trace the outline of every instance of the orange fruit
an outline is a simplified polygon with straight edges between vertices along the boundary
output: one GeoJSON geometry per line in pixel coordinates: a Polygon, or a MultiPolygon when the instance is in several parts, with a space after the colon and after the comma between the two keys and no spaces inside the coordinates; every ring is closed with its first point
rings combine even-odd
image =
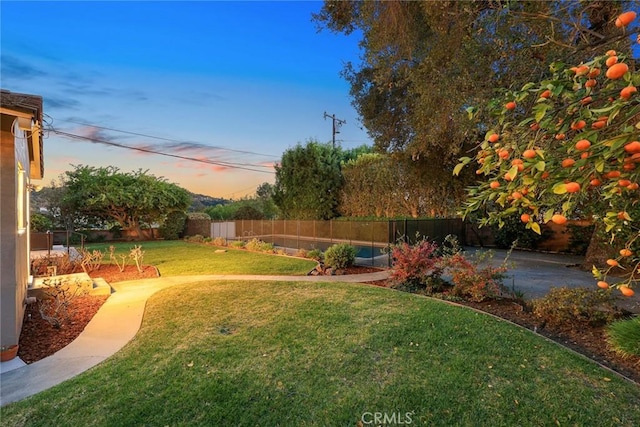
{"type": "Polygon", "coordinates": [[[633,254],[632,251],[626,248],[619,250],[620,255],[624,257],[628,257],[632,255],[633,254]]]}
{"type": "Polygon", "coordinates": [[[541,176],[541,179],[547,179],[550,175],[551,174],[547,171],[544,171],[541,176]]]}
{"type": "Polygon", "coordinates": [[[600,75],[601,71],[599,68],[594,68],[589,72],[588,76],[590,79],[594,79],[596,77],[600,75]]]}
{"type": "Polygon", "coordinates": [[[585,139],[581,139],[583,140],[579,140],[575,145],[575,148],[580,151],[584,151],[590,148],[591,144],[590,141],[589,141],[585,139]]]}
{"type": "Polygon", "coordinates": [[[637,93],[637,88],[634,86],[627,86],[620,91],[620,97],[623,99],[627,100],[635,93],[637,93]]]}
{"type": "Polygon", "coordinates": [[[577,76],[584,75],[588,73],[589,71],[589,67],[585,65],[581,65],[577,67],[573,67],[570,69],[574,70],[577,76]]]}
{"type": "Polygon", "coordinates": [[[583,152],[580,157],[581,159],[585,159],[589,157],[590,155],[590,153],[588,152],[583,152]]]}
{"type": "Polygon", "coordinates": [[[590,96],[584,98],[579,102],[583,105],[586,105],[592,102],[593,100],[594,99],[590,96]]]}
{"type": "Polygon", "coordinates": [[[550,90],[545,90],[540,96],[541,98],[545,98],[546,99],[550,97],[551,97],[552,94],[550,90]]]}
{"type": "Polygon", "coordinates": [[[528,149],[523,152],[523,157],[527,159],[531,159],[535,158],[537,154],[535,150],[531,149],[528,149]]]}
{"type": "Polygon", "coordinates": [[[618,57],[614,55],[615,56],[610,56],[608,59],[607,57],[606,64],[609,68],[618,62],[618,57]]]}
{"type": "Polygon", "coordinates": [[[624,211],[621,211],[617,214],[617,218],[623,220],[627,215],[628,214],[624,211]]]}
{"type": "Polygon", "coordinates": [[[606,262],[608,266],[615,267],[619,266],[619,262],[614,259],[608,259],[606,262]]]}
{"type": "Polygon", "coordinates": [[[632,289],[625,285],[621,286],[620,285],[619,289],[622,294],[627,297],[630,297],[634,295],[634,291],[632,289]]]}
{"type": "Polygon", "coordinates": [[[586,123],[584,120],[580,120],[573,123],[572,122],[571,129],[574,130],[579,130],[583,129],[586,125],[586,123]]]}
{"type": "Polygon", "coordinates": [[[599,121],[601,120],[597,121],[592,124],[592,128],[595,129],[600,129],[606,126],[606,121],[599,121]]]}
{"type": "Polygon", "coordinates": [[[516,103],[515,101],[511,101],[506,104],[505,107],[508,110],[512,110],[516,108],[516,103]]]}
{"type": "Polygon", "coordinates": [[[629,180],[623,179],[618,181],[618,185],[622,187],[628,187],[631,183],[631,181],[629,180]]]}
{"type": "Polygon", "coordinates": [[[532,123],[530,126],[530,128],[534,131],[536,131],[540,129],[540,127],[538,123],[532,123]]]}
{"type": "Polygon", "coordinates": [[[607,56],[613,56],[617,55],[616,51],[614,50],[608,50],[606,53],[607,56]]]}
{"type": "Polygon", "coordinates": [[[492,181],[490,184],[490,188],[495,189],[496,189],[500,187],[500,183],[497,181],[492,181]]]}
{"type": "Polygon", "coordinates": [[[520,218],[523,223],[528,223],[530,220],[530,215],[526,213],[523,213],[520,218]]]}
{"type": "Polygon", "coordinates": [[[620,171],[610,171],[604,175],[606,178],[611,179],[619,178],[621,174],[620,171]]]}
{"type": "Polygon", "coordinates": [[[606,73],[606,77],[612,80],[615,80],[620,78],[624,76],[624,75],[628,70],[629,69],[626,63],[616,63],[608,69],[606,73]]]}
{"type": "Polygon", "coordinates": [[[635,169],[636,167],[635,163],[626,163],[623,165],[623,169],[627,171],[630,171],[635,169]]]}
{"type": "Polygon", "coordinates": [[[499,137],[499,135],[495,133],[491,135],[490,135],[488,139],[489,142],[494,143],[498,141],[499,137]]]}
{"type": "Polygon", "coordinates": [[[603,289],[605,289],[609,288],[609,284],[607,282],[603,281],[598,281],[597,284],[597,286],[603,289]]]}
{"type": "Polygon", "coordinates": [[[513,199],[518,200],[522,198],[523,196],[521,192],[516,191],[511,194],[511,197],[512,195],[513,199]]]}
{"type": "Polygon", "coordinates": [[[567,219],[564,215],[558,214],[554,214],[551,219],[552,222],[559,225],[563,225],[567,223],[567,219]]]}
{"type": "Polygon", "coordinates": [[[601,181],[599,179],[595,178],[591,180],[590,183],[591,186],[596,186],[596,187],[601,185],[601,181]]]}
{"type": "Polygon", "coordinates": [[[627,190],[637,190],[640,186],[638,183],[634,183],[630,184],[627,188],[627,190]]]}
{"type": "Polygon", "coordinates": [[[570,182],[565,184],[565,187],[568,193],[574,193],[580,191],[580,184],[576,182],[570,182]]]}
{"type": "Polygon", "coordinates": [[[619,15],[615,22],[616,27],[620,28],[628,25],[633,21],[635,20],[636,16],[636,12],[632,11],[628,11],[623,13],[619,15]]]}
{"type": "Polygon", "coordinates": [[[592,79],[585,81],[585,87],[590,88],[592,88],[596,86],[597,85],[597,81],[593,79],[592,79]]]}
{"type": "Polygon", "coordinates": [[[640,153],[640,141],[633,141],[629,143],[628,143],[623,147],[626,152],[631,154],[640,153]]]}
{"type": "Polygon", "coordinates": [[[562,140],[566,138],[564,137],[566,137],[564,133],[559,133],[561,134],[557,134],[555,137],[556,140],[562,140]]]}
{"type": "Polygon", "coordinates": [[[508,172],[504,175],[504,179],[507,181],[512,181],[513,179],[513,178],[508,172]]]}
{"type": "Polygon", "coordinates": [[[498,152],[498,156],[502,159],[507,159],[509,156],[509,152],[506,150],[501,150],[498,152]]]}
{"type": "Polygon", "coordinates": [[[567,168],[572,166],[575,164],[575,160],[571,158],[566,158],[568,159],[564,159],[561,164],[563,168],[567,168]]]}

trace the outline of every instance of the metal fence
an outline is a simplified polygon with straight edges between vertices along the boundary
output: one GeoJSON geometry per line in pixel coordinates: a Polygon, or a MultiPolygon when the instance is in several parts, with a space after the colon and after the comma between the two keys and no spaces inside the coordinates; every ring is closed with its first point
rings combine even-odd
{"type": "Polygon", "coordinates": [[[227,222],[211,222],[211,237],[221,237],[233,240],[250,240],[254,238],[285,248],[310,250],[315,249],[325,250],[336,243],[347,243],[357,248],[358,264],[379,265],[389,265],[389,246],[401,240],[412,243],[425,237],[429,240],[441,243],[447,235],[455,235],[461,244],[465,245],[465,227],[462,219],[407,219],[403,220],[368,221],[349,221],[335,220],[325,221],[303,220],[239,220],[227,222]]]}

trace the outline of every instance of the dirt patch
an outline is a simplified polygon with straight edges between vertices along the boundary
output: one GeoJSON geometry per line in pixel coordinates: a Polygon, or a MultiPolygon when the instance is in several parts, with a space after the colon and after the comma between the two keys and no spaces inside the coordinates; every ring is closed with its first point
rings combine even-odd
{"type": "Polygon", "coordinates": [[[122,272],[120,270],[116,265],[108,264],[106,265],[101,265],[100,268],[89,273],[92,278],[102,278],[109,283],[114,283],[120,281],[159,277],[158,270],[153,266],[142,266],[142,272],[139,272],[136,266],[132,265],[127,265],[122,272]]]}

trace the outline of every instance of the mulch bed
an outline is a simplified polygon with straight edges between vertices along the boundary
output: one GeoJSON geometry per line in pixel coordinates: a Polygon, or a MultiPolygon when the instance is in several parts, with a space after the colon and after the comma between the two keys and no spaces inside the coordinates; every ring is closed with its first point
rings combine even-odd
{"type": "MultiPolygon", "coordinates": [[[[572,324],[561,327],[542,326],[540,321],[529,311],[520,304],[511,300],[498,300],[478,303],[464,302],[459,303],[510,321],[534,331],[557,342],[606,366],[639,383],[640,383],[640,357],[623,358],[606,347],[606,327],[595,327],[583,324],[572,324]]],[[[36,305],[32,304],[27,306],[18,355],[25,363],[32,363],[54,353],[67,345],[78,336],[109,296],[88,296],[75,298],[71,310],[73,317],[60,329],[56,329],[41,318],[36,305]]],[[[158,277],[157,270],[151,266],[145,266],[142,273],[138,272],[135,266],[128,266],[123,273],[114,265],[104,265],[90,275],[94,277],[102,277],[108,282],[158,277]]],[[[356,266],[347,269],[346,274],[360,274],[381,271],[377,268],[356,266]]],[[[387,281],[375,281],[368,284],[385,287],[389,285],[387,281]]]]}

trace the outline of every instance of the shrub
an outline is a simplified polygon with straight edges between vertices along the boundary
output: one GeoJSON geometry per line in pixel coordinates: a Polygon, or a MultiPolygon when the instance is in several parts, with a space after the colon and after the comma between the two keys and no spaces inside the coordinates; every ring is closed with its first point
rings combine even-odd
{"type": "Polygon", "coordinates": [[[221,237],[217,237],[213,239],[212,243],[216,246],[227,246],[227,241],[225,238],[221,237]]]}
{"type": "Polygon", "coordinates": [[[245,248],[250,251],[262,252],[273,253],[274,251],[274,246],[272,243],[268,243],[255,238],[252,239],[245,244],[245,248]]]}
{"type": "Polygon", "coordinates": [[[390,277],[393,283],[393,287],[397,289],[413,292],[423,289],[430,291],[435,291],[434,287],[429,285],[435,285],[438,289],[442,283],[435,279],[439,279],[442,273],[442,269],[440,265],[442,258],[437,255],[438,246],[434,243],[424,239],[413,245],[405,242],[399,243],[393,246],[391,250],[393,265],[390,277]]]}
{"type": "Polygon", "coordinates": [[[339,244],[334,244],[325,251],[324,258],[326,265],[334,269],[344,269],[354,264],[357,251],[355,247],[345,243],[341,243],[339,244]]]}
{"type": "Polygon", "coordinates": [[[306,253],[306,257],[317,261],[322,261],[323,257],[323,254],[321,250],[319,249],[312,249],[306,253]]]}
{"type": "Polygon", "coordinates": [[[244,241],[240,240],[234,240],[228,245],[234,248],[244,248],[245,246],[245,245],[244,241]]]}
{"type": "Polygon", "coordinates": [[[302,258],[307,258],[308,256],[308,252],[307,250],[303,248],[299,248],[294,256],[302,258]]]}
{"type": "Polygon", "coordinates": [[[32,232],[45,232],[53,229],[53,221],[50,217],[43,215],[39,213],[32,213],[30,219],[29,225],[32,232]]]}
{"type": "Polygon", "coordinates": [[[507,293],[503,283],[504,276],[507,270],[506,263],[506,259],[500,266],[496,267],[490,264],[492,253],[488,252],[484,255],[470,261],[461,251],[443,259],[443,266],[450,275],[453,286],[451,293],[455,296],[467,299],[476,302],[480,302],[489,299],[495,299],[501,297],[507,293]],[[481,264],[488,264],[481,268],[481,264]]]}
{"type": "Polygon", "coordinates": [[[189,236],[185,237],[185,239],[187,242],[194,243],[203,243],[204,241],[204,237],[201,235],[197,234],[193,236],[189,236]]]}
{"type": "Polygon", "coordinates": [[[608,323],[622,315],[615,305],[610,290],[560,287],[551,289],[545,297],[533,301],[533,313],[547,324],[554,325],[561,325],[565,323],[578,322],[593,325],[600,325],[608,323]]]}
{"type": "Polygon", "coordinates": [[[607,340],[610,347],[617,353],[624,357],[636,356],[640,356],[640,317],[634,317],[634,318],[623,320],[619,320],[609,325],[607,332],[607,340]]]}
{"type": "Polygon", "coordinates": [[[163,224],[159,229],[159,234],[163,239],[168,240],[176,240],[180,238],[184,233],[187,216],[187,214],[183,212],[177,211],[173,211],[167,215],[163,224]]]}

